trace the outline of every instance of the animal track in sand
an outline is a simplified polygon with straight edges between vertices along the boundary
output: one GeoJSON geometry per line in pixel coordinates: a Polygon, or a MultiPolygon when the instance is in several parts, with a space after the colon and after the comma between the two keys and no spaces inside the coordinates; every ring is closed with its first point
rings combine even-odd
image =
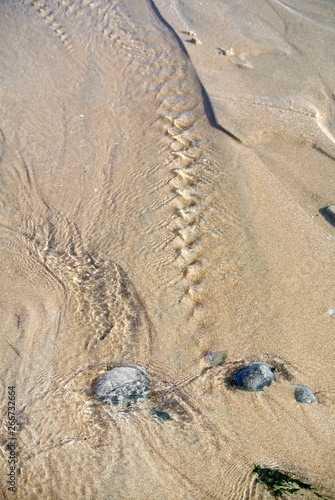
{"type": "MultiPolygon", "coordinates": [[[[135,37],[129,29],[111,31],[110,37],[115,40],[116,44],[128,53],[132,61],[138,68],[144,78],[154,78],[155,84],[153,90],[157,104],[159,120],[170,148],[170,159],[165,162],[165,166],[168,170],[170,177],[169,185],[172,197],[171,206],[173,217],[172,222],[169,226],[172,233],[176,252],[176,262],[180,268],[181,278],[184,282],[184,297],[188,297],[192,304],[191,315],[202,306],[202,297],[203,262],[202,253],[203,243],[201,238],[205,223],[203,201],[201,194],[201,186],[202,178],[208,167],[207,161],[204,157],[205,152],[197,124],[199,109],[202,104],[201,94],[195,95],[192,86],[185,75],[185,61],[171,60],[170,56],[162,49],[155,47],[155,53],[150,40],[146,42],[144,37],[135,37]],[[117,31],[119,36],[114,37],[117,31]],[[170,79],[173,74],[174,80],[170,79]]],[[[116,19],[129,25],[130,21],[121,11],[116,19]]],[[[137,31],[143,29],[137,26],[137,31]]]]}
{"type": "Polygon", "coordinates": [[[136,65],[136,70],[144,81],[148,81],[148,89],[156,100],[157,118],[170,152],[161,166],[162,178],[169,176],[170,200],[160,202],[166,207],[166,224],[170,230],[170,245],[175,251],[175,264],[179,269],[184,292],[178,295],[178,300],[189,302],[190,316],[202,308],[203,294],[202,286],[205,262],[203,258],[204,241],[202,237],[206,223],[204,212],[206,202],[201,192],[203,179],[210,165],[206,157],[206,148],[201,136],[201,127],[197,123],[204,115],[201,90],[187,58],[172,57],[157,41],[155,32],[148,30],[148,26],[135,22],[125,5],[118,1],[111,2],[89,1],[74,2],[70,0],[57,1],[50,4],[39,0],[33,0],[33,4],[69,49],[76,51],[77,36],[72,35],[74,17],[84,23],[86,19],[91,18],[97,32],[108,43],[113,45],[117,51],[123,51],[129,58],[130,65],[136,65]],[[62,24],[70,32],[65,34],[65,30],[57,18],[62,19],[62,24]]]}
{"type": "Polygon", "coordinates": [[[71,42],[68,34],[65,30],[62,24],[56,16],[53,9],[50,6],[50,4],[42,0],[31,0],[31,4],[38,10],[40,14],[47,22],[52,29],[60,39],[66,48],[71,53],[73,53],[73,46],[71,42]]]}

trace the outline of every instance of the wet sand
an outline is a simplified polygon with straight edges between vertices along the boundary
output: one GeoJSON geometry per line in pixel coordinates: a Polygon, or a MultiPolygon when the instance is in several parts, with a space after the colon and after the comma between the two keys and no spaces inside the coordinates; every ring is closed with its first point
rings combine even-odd
{"type": "MultiPolygon", "coordinates": [[[[33,499],[271,499],[271,495],[252,472],[254,464],[278,469],[311,484],[329,499],[335,497],[334,358],[334,220],[325,215],[325,207],[334,203],[334,39],[334,11],[331,2],[259,2],[201,1],[66,1],[0,2],[0,116],[1,372],[0,494],[2,498],[33,499]],[[94,384],[101,374],[124,363],[145,367],[151,379],[150,397],[127,410],[101,403],[94,395],[94,384]],[[276,369],[276,380],[261,392],[242,392],[230,384],[232,371],[242,363],[262,360],[276,369]],[[9,385],[16,388],[17,445],[16,493],[8,492],[6,482],[9,458],[7,408],[9,385]],[[308,386],[318,398],[313,404],[298,404],[293,395],[298,383],[308,386]],[[227,350],[226,362],[212,367],[205,353],[227,350]]],[[[311,491],[302,498],[316,498],[311,491]]]]}

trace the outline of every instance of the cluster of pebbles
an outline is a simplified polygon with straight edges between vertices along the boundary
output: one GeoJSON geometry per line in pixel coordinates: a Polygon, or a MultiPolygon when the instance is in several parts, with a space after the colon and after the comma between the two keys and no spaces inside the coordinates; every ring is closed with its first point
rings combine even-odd
{"type": "MultiPolygon", "coordinates": [[[[150,397],[150,380],[148,372],[143,368],[133,365],[124,365],[126,366],[116,367],[102,374],[97,380],[95,384],[95,393],[97,398],[105,404],[114,405],[119,405],[124,408],[127,408],[150,397]]],[[[253,362],[249,363],[244,363],[234,370],[231,376],[231,384],[241,390],[251,392],[255,392],[262,391],[265,387],[270,386],[275,379],[275,368],[264,362],[253,362]]],[[[316,401],[316,397],[312,391],[307,387],[303,385],[296,385],[294,394],[295,400],[300,403],[312,403],[316,401]]],[[[225,361],[227,354],[224,350],[217,354],[217,357],[213,352],[206,356],[214,366],[219,366],[225,361]]],[[[162,420],[162,414],[156,412],[154,416],[162,420]]]]}
{"type": "MultiPolygon", "coordinates": [[[[143,368],[133,365],[124,365],[126,366],[116,367],[102,374],[97,380],[95,384],[95,392],[97,399],[106,404],[113,405],[118,405],[127,408],[150,397],[150,380],[148,372],[143,368]]],[[[262,391],[265,387],[270,386],[275,379],[275,373],[276,369],[272,366],[264,362],[252,362],[242,364],[232,372],[230,379],[230,384],[238,389],[243,391],[254,392],[262,391]]],[[[303,385],[296,385],[294,392],[295,399],[298,403],[309,404],[317,400],[315,394],[307,387],[303,385]]],[[[217,367],[225,363],[227,356],[227,351],[219,351],[217,352],[209,352],[204,355],[205,361],[212,367],[217,367]]],[[[153,410],[149,410],[149,413],[161,420],[168,420],[170,417],[166,413],[153,410]]],[[[328,216],[335,219],[335,205],[329,205],[326,210],[328,216]]],[[[329,310],[327,314],[331,315],[335,312],[335,308],[329,310]]]]}
{"type": "MultiPolygon", "coordinates": [[[[275,379],[275,368],[263,362],[256,362],[252,363],[247,363],[242,365],[235,370],[232,375],[232,383],[239,389],[252,392],[261,391],[267,386],[270,386],[275,379]]],[[[294,394],[295,400],[300,403],[313,403],[316,399],[316,397],[312,391],[307,387],[303,385],[297,385],[294,394]]]]}

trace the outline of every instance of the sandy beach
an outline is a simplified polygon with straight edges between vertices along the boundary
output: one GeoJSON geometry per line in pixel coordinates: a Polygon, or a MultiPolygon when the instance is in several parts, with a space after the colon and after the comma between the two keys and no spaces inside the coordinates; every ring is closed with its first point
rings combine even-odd
{"type": "Polygon", "coordinates": [[[256,475],[255,466],[278,471],[311,487],[283,493],[283,499],[335,499],[335,323],[334,214],[328,207],[335,204],[335,9],[332,0],[202,0],[0,0],[0,392],[0,498],[20,500],[257,500],[274,498],[274,492],[256,475]],[[255,368],[255,362],[267,367],[270,379],[259,391],[239,385],[238,370],[255,368]],[[122,367],[119,377],[135,376],[137,392],[126,393],[121,381],[111,396],[104,396],[107,385],[100,376],[122,367]],[[312,400],[303,402],[296,396],[302,385],[312,400]]]}

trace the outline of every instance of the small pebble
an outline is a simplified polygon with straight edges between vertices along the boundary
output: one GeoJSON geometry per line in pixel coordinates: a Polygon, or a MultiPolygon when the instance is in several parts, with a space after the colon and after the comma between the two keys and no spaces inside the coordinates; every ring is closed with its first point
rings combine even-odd
{"type": "Polygon", "coordinates": [[[219,54],[222,55],[234,55],[234,53],[233,48],[230,48],[226,49],[219,47],[221,48],[217,48],[219,54]]]}
{"type": "Polygon", "coordinates": [[[331,205],[327,207],[327,214],[331,217],[335,219],[335,205],[331,205]]]}
{"type": "Polygon", "coordinates": [[[219,351],[215,352],[212,351],[208,352],[204,355],[205,360],[213,367],[215,367],[219,366],[223,364],[227,358],[228,354],[228,351],[219,351]]]}
{"type": "Polygon", "coordinates": [[[185,40],[188,42],[195,44],[200,44],[202,43],[198,37],[195,32],[191,31],[182,31],[182,33],[188,35],[192,37],[190,40],[185,40]]]}
{"type": "Polygon", "coordinates": [[[252,363],[248,363],[241,366],[234,371],[232,375],[232,379],[234,384],[241,390],[254,392],[258,391],[262,391],[265,386],[270,386],[275,379],[274,373],[274,368],[266,363],[260,362],[256,362],[252,363]]]}
{"type": "Polygon", "coordinates": [[[200,40],[196,38],[191,38],[193,39],[187,40],[187,41],[193,44],[201,44],[201,41],[200,40]]]}
{"type": "Polygon", "coordinates": [[[169,414],[165,412],[161,411],[153,410],[148,410],[148,413],[154,417],[161,421],[166,421],[171,420],[171,418],[169,414]]]}
{"type": "Polygon", "coordinates": [[[149,387],[150,383],[149,376],[145,369],[132,365],[126,365],[128,366],[117,367],[102,374],[97,380],[95,386],[95,391],[97,398],[105,404],[116,405],[120,405],[123,407],[128,407],[135,403],[139,400],[149,398],[149,387]]]}
{"type": "Polygon", "coordinates": [[[294,396],[297,402],[302,403],[309,403],[307,404],[313,403],[316,399],[316,397],[312,391],[307,387],[303,385],[298,385],[295,389],[294,396]]]}

